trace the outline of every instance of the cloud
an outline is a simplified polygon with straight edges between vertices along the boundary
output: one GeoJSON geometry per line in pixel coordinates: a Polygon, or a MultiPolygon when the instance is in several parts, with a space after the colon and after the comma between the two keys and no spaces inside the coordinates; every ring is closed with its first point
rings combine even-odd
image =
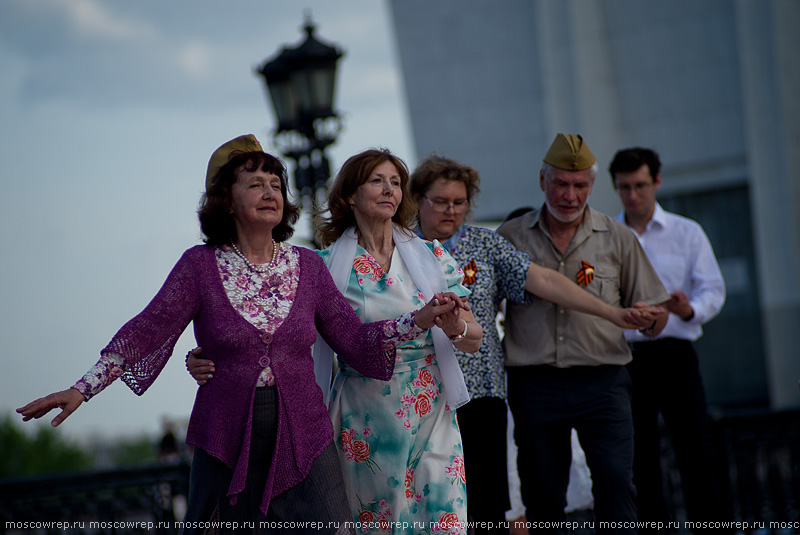
{"type": "Polygon", "coordinates": [[[0,9],[0,44],[7,56],[17,58],[25,67],[18,70],[22,77],[12,98],[20,103],[29,104],[56,101],[87,109],[130,107],[183,108],[219,104],[230,106],[247,99],[246,93],[257,94],[260,90],[252,74],[251,63],[259,57],[246,58],[230,51],[241,49],[241,38],[236,31],[212,35],[206,29],[211,14],[199,14],[205,7],[174,9],[163,17],[125,11],[128,5],[94,0],[6,0],[0,9]],[[172,11],[185,12],[183,19],[172,11]]]}
{"type": "Polygon", "coordinates": [[[46,53],[63,51],[62,45],[72,40],[90,41],[96,44],[106,42],[131,42],[154,38],[155,28],[145,21],[113,12],[98,0],[4,0],[2,21],[0,24],[6,37],[5,41],[28,52],[39,51],[46,53]]]}
{"type": "MultiPolygon", "coordinates": [[[[197,107],[231,110],[265,106],[262,82],[254,75],[254,67],[276,52],[279,46],[298,43],[303,37],[301,9],[266,1],[250,14],[247,1],[235,9],[228,4],[210,0],[142,0],[124,3],[105,0],[3,0],[0,4],[0,57],[14,57],[15,79],[8,92],[13,105],[33,106],[43,103],[56,103],[85,110],[150,109],[190,110],[197,107]]],[[[387,20],[362,7],[370,3],[351,0],[348,10],[316,0],[313,20],[318,26],[318,37],[346,49],[337,86],[371,107],[377,106],[400,87],[398,70],[387,59],[385,43],[391,31],[387,20]]]]}
{"type": "Polygon", "coordinates": [[[73,27],[79,34],[89,38],[108,39],[120,41],[129,41],[152,38],[154,34],[153,28],[149,25],[140,21],[125,19],[106,9],[104,5],[94,0],[36,0],[34,4],[41,3],[53,8],[62,10],[73,27]]]}
{"type": "Polygon", "coordinates": [[[208,44],[201,42],[190,42],[185,44],[176,52],[175,57],[177,66],[187,75],[196,78],[209,78],[213,72],[215,58],[212,49],[208,44]]]}

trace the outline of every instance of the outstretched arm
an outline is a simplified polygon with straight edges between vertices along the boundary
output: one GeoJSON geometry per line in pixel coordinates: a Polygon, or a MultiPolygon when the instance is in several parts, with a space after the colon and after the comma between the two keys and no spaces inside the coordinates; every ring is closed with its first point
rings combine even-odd
{"type": "Polygon", "coordinates": [[[63,410],[52,420],[51,424],[54,428],[59,425],[86,400],[98,394],[117,379],[127,369],[124,360],[118,355],[107,353],[102,355],[95,365],[74,385],[69,389],[54,393],[36,400],[16,410],[23,416],[23,421],[40,418],[53,409],[58,408],[63,410]]]}
{"type": "Polygon", "coordinates": [[[622,328],[629,329],[649,329],[662,314],[666,319],[665,310],[659,306],[651,306],[628,308],[616,308],[604,302],[581,288],[559,272],[531,263],[526,274],[525,290],[539,297],[579,312],[590,314],[603,318],[622,328]]]}

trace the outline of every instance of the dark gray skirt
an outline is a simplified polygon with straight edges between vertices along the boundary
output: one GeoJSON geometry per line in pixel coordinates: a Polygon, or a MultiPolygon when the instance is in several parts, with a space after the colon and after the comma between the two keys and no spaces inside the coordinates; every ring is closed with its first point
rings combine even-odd
{"type": "Polygon", "coordinates": [[[187,512],[182,533],[189,535],[209,533],[258,533],[281,534],[321,533],[340,534],[353,532],[350,515],[337,452],[333,442],[313,461],[310,473],[302,482],[272,499],[266,518],[259,509],[275,447],[278,419],[278,391],[274,386],[256,388],[253,412],[253,425],[245,490],[239,494],[235,505],[231,505],[226,493],[232,478],[232,471],[222,462],[199,448],[195,450],[192,464],[187,512]]]}

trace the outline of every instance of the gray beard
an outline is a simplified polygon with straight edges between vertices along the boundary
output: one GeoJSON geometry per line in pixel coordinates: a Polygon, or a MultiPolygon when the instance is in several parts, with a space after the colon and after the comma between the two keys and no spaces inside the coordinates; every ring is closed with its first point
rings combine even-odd
{"type": "Polygon", "coordinates": [[[561,215],[550,205],[549,201],[546,201],[546,205],[549,213],[552,217],[561,222],[566,223],[570,223],[575,221],[582,216],[586,208],[586,205],[584,205],[583,209],[578,212],[577,211],[573,217],[566,218],[561,215]]]}

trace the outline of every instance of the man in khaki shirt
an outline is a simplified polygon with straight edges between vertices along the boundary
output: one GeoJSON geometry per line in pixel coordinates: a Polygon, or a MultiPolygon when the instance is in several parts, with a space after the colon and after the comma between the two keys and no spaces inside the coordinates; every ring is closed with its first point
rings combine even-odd
{"type": "MultiPolygon", "coordinates": [[[[630,378],[625,368],[632,356],[621,329],[601,319],[567,309],[535,297],[530,304],[507,303],[504,346],[508,370],[508,401],[514,418],[522,496],[528,518],[543,521],[563,521],[571,456],[570,429],[576,429],[592,474],[596,532],[635,533],[637,516],[632,474],[633,436],[630,400],[630,378]]],[[[532,261],[562,273],[594,295],[612,305],[622,307],[658,305],[670,298],[635,237],[624,225],[586,206],[598,169],[596,160],[581,136],[558,134],[544,159],[539,181],[547,202],[541,208],[501,225],[497,232],[531,256],[532,261]]],[[[662,330],[667,318],[666,312],[641,332],[653,336],[662,330]]]]}

